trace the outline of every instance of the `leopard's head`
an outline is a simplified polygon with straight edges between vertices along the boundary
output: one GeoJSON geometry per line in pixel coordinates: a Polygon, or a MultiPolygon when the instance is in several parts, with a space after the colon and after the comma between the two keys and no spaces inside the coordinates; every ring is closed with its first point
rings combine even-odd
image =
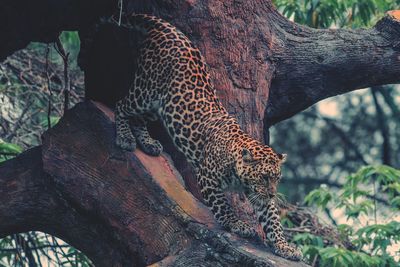
{"type": "Polygon", "coordinates": [[[279,154],[273,151],[270,147],[261,145],[241,148],[241,150],[236,161],[236,166],[235,170],[236,174],[239,178],[244,186],[247,193],[253,200],[266,201],[276,196],[277,191],[277,187],[281,177],[281,165],[286,159],[286,154],[279,154]]]}

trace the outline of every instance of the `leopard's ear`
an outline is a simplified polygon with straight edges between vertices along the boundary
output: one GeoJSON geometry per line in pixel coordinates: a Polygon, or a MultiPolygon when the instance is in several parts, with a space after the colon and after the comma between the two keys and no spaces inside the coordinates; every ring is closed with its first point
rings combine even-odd
{"type": "Polygon", "coordinates": [[[244,162],[246,163],[250,163],[254,162],[254,159],[251,153],[247,148],[243,148],[242,153],[242,157],[244,162]]]}
{"type": "Polygon", "coordinates": [[[287,158],[287,154],[278,154],[278,157],[281,163],[282,163],[286,162],[287,158]]]}

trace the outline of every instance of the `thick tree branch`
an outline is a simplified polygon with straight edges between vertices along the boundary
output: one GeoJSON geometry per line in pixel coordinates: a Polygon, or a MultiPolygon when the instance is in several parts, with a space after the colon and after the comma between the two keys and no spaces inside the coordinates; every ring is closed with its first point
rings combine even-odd
{"type": "Polygon", "coordinates": [[[272,82],[269,100],[265,119],[268,126],[290,117],[323,99],[357,89],[383,84],[396,83],[400,81],[400,11],[389,11],[373,28],[352,30],[343,29],[333,30],[317,30],[296,24],[288,23],[284,18],[280,19],[280,23],[276,25],[277,37],[271,48],[273,52],[271,58],[276,66],[276,71],[272,82]]]}
{"type": "Polygon", "coordinates": [[[60,237],[84,252],[92,259],[96,266],[142,266],[162,261],[169,261],[169,266],[186,266],[189,260],[191,266],[306,266],[301,263],[291,262],[274,255],[258,240],[247,241],[221,230],[214,220],[211,212],[186,190],[178,173],[174,169],[166,156],[150,157],[138,150],[133,153],[125,153],[114,146],[114,128],[112,112],[103,106],[87,102],[78,105],[66,113],[59,123],[46,133],[43,138],[43,146],[28,151],[14,159],[0,164],[0,236],[32,230],[39,230],[60,237]]]}
{"type": "Polygon", "coordinates": [[[101,262],[96,262],[101,266],[113,266],[117,262],[123,263],[122,256],[127,251],[123,248],[115,249],[119,247],[112,238],[112,235],[105,226],[100,224],[94,220],[90,216],[82,215],[76,208],[71,206],[54,186],[53,179],[43,171],[42,153],[41,146],[27,151],[15,158],[0,164],[0,238],[15,233],[35,230],[49,233],[58,236],[86,253],[91,259],[101,259],[101,262]],[[93,244],[94,240],[98,243],[94,248],[93,244]]]}

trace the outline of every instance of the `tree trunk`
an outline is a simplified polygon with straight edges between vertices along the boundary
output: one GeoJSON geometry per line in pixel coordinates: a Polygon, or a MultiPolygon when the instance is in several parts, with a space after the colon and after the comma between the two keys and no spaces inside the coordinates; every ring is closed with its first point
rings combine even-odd
{"type": "MultiPolygon", "coordinates": [[[[182,156],[171,144],[165,132],[159,124],[152,125],[152,132],[163,144],[178,170],[174,170],[167,156],[151,158],[138,151],[133,154],[123,154],[113,146],[114,137],[111,112],[102,106],[85,103],[75,108],[53,129],[44,135],[43,147],[28,151],[19,157],[0,165],[0,235],[29,230],[40,230],[57,235],[84,251],[98,266],[141,266],[161,261],[158,266],[191,266],[288,266],[292,264],[244,241],[224,232],[219,232],[209,212],[192,195],[199,196],[190,168],[182,156]],[[184,178],[191,195],[179,181],[179,172],[184,178]]],[[[169,21],[180,29],[199,47],[211,69],[211,74],[219,97],[228,111],[236,116],[244,129],[257,139],[269,141],[268,129],[272,125],[295,114],[322,99],[367,86],[398,82],[400,78],[400,11],[391,11],[371,29],[357,30],[316,30],[289,22],[277,12],[270,1],[252,0],[228,1],[169,0],[149,1],[125,0],[123,8],[126,13],[152,13],[169,21]]],[[[117,10],[117,0],[90,1],[86,0],[44,0],[39,2],[24,0],[3,0],[0,7],[1,29],[5,42],[0,43],[0,60],[27,45],[30,41],[53,42],[61,30],[79,30],[82,46],[79,62],[85,73],[86,97],[112,107],[118,98],[126,94],[133,77],[139,39],[136,33],[113,25],[106,25],[95,30],[94,24],[102,16],[108,16],[117,10]]],[[[234,197],[235,206],[240,208],[238,197],[234,197]]]]}

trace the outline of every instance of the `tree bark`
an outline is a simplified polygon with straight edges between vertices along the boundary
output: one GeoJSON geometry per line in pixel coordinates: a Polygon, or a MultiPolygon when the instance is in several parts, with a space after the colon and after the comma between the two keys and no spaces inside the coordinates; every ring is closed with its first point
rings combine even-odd
{"type": "Polygon", "coordinates": [[[90,258],[97,262],[101,262],[98,266],[119,266],[113,263],[119,263],[123,266],[135,265],[136,261],[132,255],[132,262],[128,261],[126,249],[117,242],[106,225],[100,223],[65,198],[61,191],[58,191],[53,178],[43,170],[42,147],[36,147],[25,152],[16,158],[0,164],[0,238],[16,233],[35,230],[45,232],[57,236],[81,249],[90,258]]]}
{"type": "Polygon", "coordinates": [[[88,102],[79,104],[67,113],[56,126],[43,135],[43,146],[32,149],[15,158],[0,165],[0,238],[13,233],[34,230],[39,230],[58,236],[83,251],[92,259],[96,266],[143,266],[153,264],[157,266],[306,266],[305,264],[288,261],[272,254],[259,240],[244,240],[221,230],[214,220],[210,211],[186,190],[179,175],[166,155],[159,157],[150,157],[138,150],[133,153],[126,153],[115,147],[113,115],[110,110],[99,104],[88,102]]]}
{"type": "Polygon", "coordinates": [[[274,44],[272,59],[276,64],[276,70],[271,86],[271,90],[265,120],[271,125],[288,118],[323,99],[348,92],[357,89],[370,87],[375,85],[396,83],[400,81],[400,11],[389,11],[373,28],[350,30],[345,29],[337,30],[319,30],[292,24],[286,23],[281,26],[283,30],[276,30],[279,37],[275,38],[279,41],[274,44]]]}

